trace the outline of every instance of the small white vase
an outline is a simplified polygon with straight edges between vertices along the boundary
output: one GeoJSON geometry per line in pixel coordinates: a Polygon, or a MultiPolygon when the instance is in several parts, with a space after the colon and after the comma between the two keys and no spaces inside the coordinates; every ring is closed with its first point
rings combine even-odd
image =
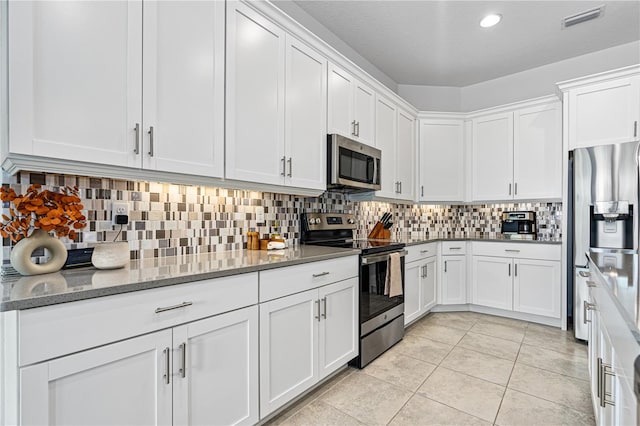
{"type": "Polygon", "coordinates": [[[101,243],[95,246],[91,259],[93,265],[99,269],[114,269],[121,268],[128,264],[130,260],[130,256],[129,247],[127,242],[104,242],[106,243],[101,243]]]}
{"type": "Polygon", "coordinates": [[[65,245],[58,239],[53,237],[43,230],[37,229],[30,236],[19,241],[13,248],[10,255],[10,262],[14,269],[21,274],[26,276],[50,273],[59,271],[64,264],[67,258],[67,251],[65,245]],[[35,264],[31,258],[33,251],[41,247],[43,247],[49,250],[51,257],[48,262],[41,264],[35,264]]]}

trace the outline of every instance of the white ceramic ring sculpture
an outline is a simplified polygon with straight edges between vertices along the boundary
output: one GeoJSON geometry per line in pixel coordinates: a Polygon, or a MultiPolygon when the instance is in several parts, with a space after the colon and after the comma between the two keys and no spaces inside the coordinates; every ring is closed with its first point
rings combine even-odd
{"type": "Polygon", "coordinates": [[[58,239],[51,236],[46,232],[37,228],[28,238],[24,238],[17,243],[13,248],[10,255],[10,261],[13,268],[21,274],[26,276],[50,273],[55,272],[60,270],[66,261],[67,257],[67,251],[65,245],[58,239]],[[33,262],[31,256],[35,249],[43,247],[49,250],[51,257],[48,262],[41,264],[37,264],[33,262]]]}

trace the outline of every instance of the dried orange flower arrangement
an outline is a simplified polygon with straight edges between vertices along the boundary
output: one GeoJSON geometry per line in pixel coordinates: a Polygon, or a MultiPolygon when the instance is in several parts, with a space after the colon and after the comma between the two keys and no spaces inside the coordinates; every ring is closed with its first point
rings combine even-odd
{"type": "Polygon", "coordinates": [[[83,206],[78,195],[78,187],[63,187],[60,192],[45,190],[40,191],[40,185],[34,184],[29,187],[24,195],[19,195],[11,188],[4,187],[0,188],[0,200],[10,202],[14,207],[9,207],[10,217],[3,214],[4,223],[0,224],[0,235],[5,238],[10,237],[13,242],[18,241],[30,235],[32,229],[41,229],[47,232],[52,231],[59,237],[67,237],[75,240],[77,230],[86,227],[86,218],[82,213],[83,206]]]}

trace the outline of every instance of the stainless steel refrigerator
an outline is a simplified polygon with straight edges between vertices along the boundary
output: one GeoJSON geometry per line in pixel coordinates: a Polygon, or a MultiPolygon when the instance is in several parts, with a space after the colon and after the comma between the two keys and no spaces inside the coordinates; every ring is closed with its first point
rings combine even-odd
{"type": "Polygon", "coordinates": [[[575,338],[587,340],[587,326],[584,320],[584,304],[588,297],[588,269],[586,254],[590,249],[609,253],[638,252],[638,168],[639,142],[627,143],[575,149],[570,157],[569,220],[569,259],[571,266],[568,270],[569,303],[572,308],[575,338]]]}

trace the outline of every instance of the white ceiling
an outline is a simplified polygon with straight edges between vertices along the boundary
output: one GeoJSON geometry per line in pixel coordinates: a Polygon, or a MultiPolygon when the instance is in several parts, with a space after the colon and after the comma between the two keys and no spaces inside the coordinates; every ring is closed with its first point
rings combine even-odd
{"type": "Polygon", "coordinates": [[[399,84],[407,84],[462,87],[629,42],[640,40],[640,0],[626,1],[433,1],[377,0],[295,0],[296,4],[331,31],[366,59],[399,84]],[[600,18],[561,30],[561,18],[606,4],[604,15],[600,18]],[[479,26],[480,19],[488,13],[499,13],[503,15],[503,21],[493,28],[484,29],[479,26]]]}

